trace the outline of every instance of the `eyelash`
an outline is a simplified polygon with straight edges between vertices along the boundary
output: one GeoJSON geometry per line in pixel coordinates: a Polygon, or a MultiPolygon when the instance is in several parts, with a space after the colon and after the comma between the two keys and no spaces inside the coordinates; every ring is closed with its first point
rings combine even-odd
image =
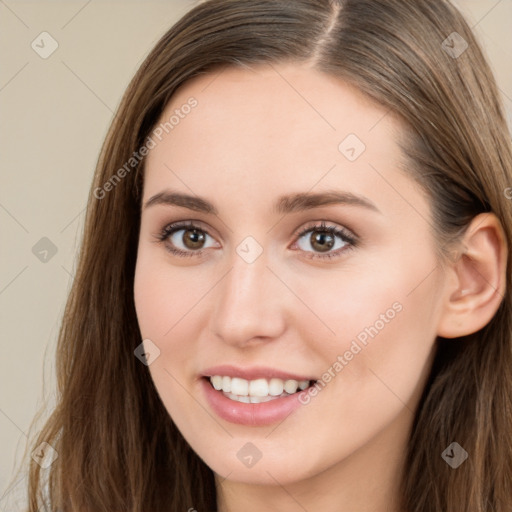
{"type": "MultiPolygon", "coordinates": [[[[309,251],[305,251],[307,255],[306,257],[312,259],[319,259],[323,260],[340,257],[344,253],[358,246],[358,239],[352,233],[345,229],[327,225],[323,221],[319,224],[308,226],[295,235],[297,241],[306,234],[312,231],[316,231],[329,234],[340,237],[346,245],[342,248],[335,251],[322,254],[309,251]]],[[[172,235],[176,232],[182,230],[196,230],[210,236],[208,232],[191,222],[177,222],[165,226],[155,237],[157,242],[163,243],[172,235]]],[[[166,246],[166,250],[179,257],[200,256],[207,250],[203,249],[195,251],[183,251],[174,247],[166,246]]]]}

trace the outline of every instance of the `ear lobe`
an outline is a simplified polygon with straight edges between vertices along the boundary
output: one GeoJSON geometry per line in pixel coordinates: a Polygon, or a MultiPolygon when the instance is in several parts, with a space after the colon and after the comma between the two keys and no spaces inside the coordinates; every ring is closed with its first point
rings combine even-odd
{"type": "Polygon", "coordinates": [[[446,290],[446,296],[438,327],[438,336],[449,338],[461,337],[478,331],[490,322],[503,300],[506,287],[506,270],[508,251],[505,235],[499,219],[493,213],[484,213],[475,217],[466,231],[461,244],[466,250],[454,261],[447,266],[447,271],[450,275],[450,284],[446,290]]]}

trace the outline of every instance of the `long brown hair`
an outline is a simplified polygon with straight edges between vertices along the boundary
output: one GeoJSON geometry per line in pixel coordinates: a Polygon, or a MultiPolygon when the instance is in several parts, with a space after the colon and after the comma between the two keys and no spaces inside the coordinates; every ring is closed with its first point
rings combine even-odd
{"type": "MultiPolygon", "coordinates": [[[[125,163],[143,146],[172,94],[191,77],[227,66],[246,66],[260,63],[303,62],[346,81],[401,118],[407,128],[402,149],[408,163],[404,167],[430,197],[440,256],[447,257],[450,243],[458,238],[476,214],[493,211],[504,226],[508,246],[512,246],[512,204],[504,192],[512,186],[512,145],[495,80],[478,43],[461,14],[446,0],[209,0],[194,7],[163,36],[145,60],[126,90],[102,149],[90,194],[78,265],[59,336],[57,354],[58,404],[32,445],[32,449],[47,441],[60,456],[47,470],[31,461],[29,480],[29,511],[36,512],[44,494],[51,509],[66,512],[155,512],[216,510],[216,492],[213,474],[181,436],[159,398],[148,370],[133,354],[141,339],[134,306],[133,289],[139,227],[144,159],[131,168],[125,163]],[[126,173],[114,182],[111,178],[124,164],[126,173]]],[[[511,256],[509,252],[506,295],[491,323],[472,335],[452,340],[437,339],[436,359],[415,416],[403,477],[402,508],[408,512],[468,511],[473,512],[510,512],[512,505],[512,331],[511,256]],[[441,457],[441,452],[455,440],[469,453],[469,460],[454,471],[441,457]]]]}

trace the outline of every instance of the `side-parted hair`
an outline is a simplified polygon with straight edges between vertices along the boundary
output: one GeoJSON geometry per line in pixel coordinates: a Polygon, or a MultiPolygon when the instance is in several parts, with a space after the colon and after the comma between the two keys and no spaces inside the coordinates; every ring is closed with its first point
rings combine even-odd
{"type": "MultiPolygon", "coordinates": [[[[403,120],[405,128],[400,146],[406,163],[403,167],[429,197],[440,262],[448,260],[450,251],[476,214],[492,211],[502,223],[508,247],[512,247],[512,202],[505,191],[512,191],[512,148],[499,91],[483,51],[461,13],[446,0],[209,0],[196,5],[161,38],[140,67],[125,92],[100,153],[90,194],[76,273],[61,326],[56,357],[57,405],[30,448],[47,441],[58,453],[58,459],[46,470],[31,460],[29,476],[29,512],[37,512],[44,501],[49,510],[64,512],[184,512],[192,507],[201,512],[216,511],[216,491],[213,473],[180,435],[159,397],[147,368],[133,354],[141,341],[133,295],[144,169],[144,158],[131,168],[125,164],[145,143],[176,89],[196,75],[221,71],[223,67],[294,62],[342,79],[403,120]],[[104,186],[124,166],[126,172],[112,187],[104,186]]],[[[509,512],[512,508],[512,333],[511,252],[508,253],[506,294],[493,318],[482,330],[459,339],[436,339],[436,357],[414,419],[402,480],[402,505],[404,512],[509,512]],[[455,440],[470,454],[466,462],[454,470],[440,455],[455,440]]]]}

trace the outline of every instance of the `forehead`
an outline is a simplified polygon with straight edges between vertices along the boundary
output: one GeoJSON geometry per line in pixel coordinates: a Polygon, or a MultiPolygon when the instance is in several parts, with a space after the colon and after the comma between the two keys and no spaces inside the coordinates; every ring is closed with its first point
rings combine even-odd
{"type": "Polygon", "coordinates": [[[244,197],[248,200],[262,199],[261,204],[268,206],[266,199],[284,193],[338,188],[369,196],[382,189],[386,178],[392,181],[403,180],[397,170],[401,155],[395,139],[400,135],[401,126],[397,118],[339,79],[310,68],[292,64],[263,65],[247,69],[229,67],[197,77],[185,83],[174,95],[157,124],[161,129],[161,141],[155,138],[156,146],[147,156],[144,198],[167,186],[211,198],[213,191],[218,198],[244,197]]]}

